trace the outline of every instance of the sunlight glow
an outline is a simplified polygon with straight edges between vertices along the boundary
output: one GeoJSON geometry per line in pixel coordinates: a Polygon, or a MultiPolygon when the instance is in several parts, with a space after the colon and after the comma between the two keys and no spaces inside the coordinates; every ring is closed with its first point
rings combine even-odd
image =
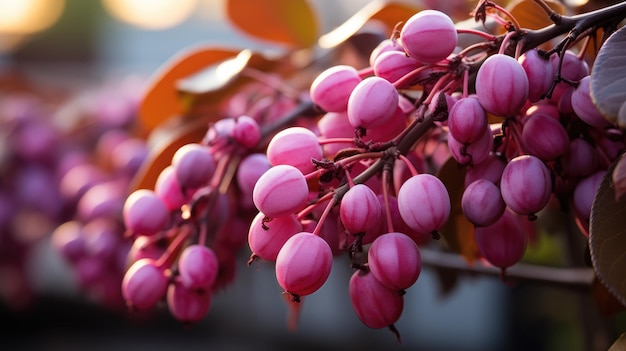
{"type": "Polygon", "coordinates": [[[159,30],[169,28],[177,25],[187,19],[197,7],[198,0],[102,0],[103,4],[106,9],[112,16],[121,21],[144,29],[153,30],[159,30]]]}

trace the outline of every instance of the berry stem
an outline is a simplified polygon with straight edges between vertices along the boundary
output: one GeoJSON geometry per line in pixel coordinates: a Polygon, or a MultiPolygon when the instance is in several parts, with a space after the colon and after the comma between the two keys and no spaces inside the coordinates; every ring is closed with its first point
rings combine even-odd
{"type": "Polygon", "coordinates": [[[312,233],[319,236],[324,223],[330,212],[335,205],[336,204],[336,200],[333,196],[330,200],[319,219],[312,233]]]}

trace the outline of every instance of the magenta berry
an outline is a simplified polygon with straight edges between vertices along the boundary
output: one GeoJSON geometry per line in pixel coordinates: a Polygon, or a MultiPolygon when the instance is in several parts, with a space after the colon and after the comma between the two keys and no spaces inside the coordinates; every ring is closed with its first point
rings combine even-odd
{"type": "Polygon", "coordinates": [[[263,213],[258,213],[251,222],[248,234],[248,244],[253,256],[270,261],[275,261],[280,250],[288,239],[297,233],[302,231],[303,227],[295,215],[289,215],[282,217],[276,217],[267,222],[264,222],[265,216],[263,213]]]}
{"type": "Polygon", "coordinates": [[[399,96],[395,87],[388,81],[380,77],[372,76],[361,81],[353,90],[349,98],[347,111],[350,124],[355,127],[370,128],[381,126],[389,122],[394,115],[399,103],[399,96]]]}
{"type": "Polygon", "coordinates": [[[569,137],[563,125],[556,119],[548,115],[537,114],[529,117],[524,124],[522,134],[522,139],[528,150],[532,154],[545,161],[551,161],[563,155],[568,150],[569,144],[569,137]]]}
{"type": "Polygon", "coordinates": [[[450,198],[447,190],[441,179],[429,174],[420,174],[411,177],[403,183],[398,192],[398,205],[401,216],[408,226],[420,233],[427,233],[436,232],[444,226],[448,219],[450,212],[450,198]]]}
{"type": "Polygon", "coordinates": [[[346,65],[338,65],[329,68],[318,75],[312,83],[310,87],[310,91],[311,99],[324,110],[328,112],[342,112],[347,110],[349,96],[353,90],[362,79],[354,67],[346,65]]]}
{"type": "Polygon", "coordinates": [[[553,65],[549,59],[542,57],[537,49],[532,49],[521,55],[518,59],[519,62],[526,73],[528,80],[529,91],[528,96],[528,100],[532,102],[539,101],[549,90],[553,82],[555,73],[553,65]]]}
{"type": "Polygon", "coordinates": [[[492,224],[501,217],[506,206],[499,189],[493,182],[485,179],[478,179],[470,184],[463,192],[461,203],[463,213],[470,222],[476,226],[486,226],[492,224]]]}
{"type": "Polygon", "coordinates": [[[179,321],[183,323],[195,323],[200,321],[205,317],[209,310],[211,305],[212,299],[211,293],[207,291],[202,291],[191,289],[179,282],[174,282],[169,285],[166,295],[166,298],[168,309],[173,316],[179,321]]]}
{"type": "Polygon", "coordinates": [[[494,266],[504,269],[509,267],[520,261],[525,252],[527,243],[527,235],[524,230],[524,226],[521,221],[527,221],[527,219],[517,215],[506,209],[502,216],[494,223],[488,226],[482,227],[476,227],[474,233],[476,242],[481,255],[494,266]]]}
{"type": "Polygon", "coordinates": [[[403,26],[400,33],[400,40],[401,44],[409,56],[422,63],[435,63],[448,57],[454,50],[457,44],[458,35],[454,23],[450,17],[441,11],[433,10],[423,10],[410,17],[403,26]]]}
{"type": "Polygon", "coordinates": [[[390,289],[395,290],[402,290],[407,289],[413,285],[417,280],[421,271],[421,257],[419,249],[416,243],[410,237],[405,234],[397,232],[393,232],[384,234],[376,238],[372,243],[368,251],[368,266],[371,272],[378,281],[390,289]]]}
{"type": "Polygon", "coordinates": [[[214,251],[209,247],[197,244],[192,244],[183,249],[179,258],[178,265],[178,269],[182,283],[187,289],[208,291],[214,283],[217,277],[219,266],[217,257],[214,251]]]}
{"type": "Polygon", "coordinates": [[[205,146],[195,143],[191,143],[183,146],[177,150],[172,158],[172,165],[175,170],[179,184],[185,188],[196,188],[205,185],[211,178],[215,170],[215,162],[212,155],[205,146]]]}
{"type": "Polygon", "coordinates": [[[153,307],[165,296],[168,284],[168,280],[162,268],[158,267],[154,260],[146,258],[134,262],[126,272],[122,281],[122,290],[123,296],[126,302],[130,307],[138,309],[145,309],[153,307]]]}
{"type": "Polygon", "coordinates": [[[502,54],[494,54],[486,59],[481,66],[477,73],[475,86],[478,99],[487,112],[497,116],[514,116],[524,105],[528,97],[529,85],[526,73],[519,62],[510,56],[502,54]]]}
{"type": "Polygon", "coordinates": [[[154,191],[146,189],[140,189],[131,193],[126,200],[123,207],[123,213],[124,223],[127,230],[136,235],[153,235],[162,230],[166,227],[169,221],[169,212],[164,202],[156,195],[154,191]]]}
{"type": "Polygon", "coordinates": [[[376,228],[380,225],[381,217],[381,210],[380,203],[376,194],[367,185],[361,184],[356,184],[347,191],[341,200],[340,213],[340,217],[343,224],[348,231],[353,234],[369,232],[376,228]]]}
{"type": "Polygon", "coordinates": [[[309,193],[308,186],[305,177],[298,169],[293,166],[287,165],[277,165],[266,171],[258,180],[253,189],[253,201],[258,210],[269,217],[282,217],[296,212],[302,208],[305,204],[309,193]]]}
{"type": "Polygon", "coordinates": [[[486,112],[478,100],[474,95],[469,97],[460,99],[453,105],[449,112],[448,121],[449,131],[456,141],[466,144],[478,141],[485,133],[485,131],[488,127],[488,121],[486,112]]]}
{"type": "Polygon", "coordinates": [[[532,216],[545,207],[551,197],[552,187],[551,173],[543,161],[532,155],[521,155],[512,159],[504,168],[500,185],[503,199],[509,208],[519,214],[532,216]]]}
{"type": "Polygon", "coordinates": [[[279,252],[275,264],[276,275],[279,285],[297,301],[301,296],[309,295],[321,288],[328,278],[330,274],[332,265],[332,251],[327,242],[322,238],[312,233],[306,232],[300,232],[289,238],[279,252]]]}
{"type": "Polygon", "coordinates": [[[401,316],[404,306],[404,301],[403,297],[395,291],[388,288],[378,281],[371,272],[357,270],[352,275],[349,282],[349,294],[352,307],[360,321],[367,326],[374,329],[378,329],[388,327],[397,322],[401,316]]]}
{"type": "Polygon", "coordinates": [[[271,140],[267,147],[267,155],[269,162],[273,165],[286,164],[294,166],[304,174],[308,173],[314,170],[315,166],[311,159],[320,160],[322,157],[322,148],[319,143],[315,134],[309,129],[302,127],[291,127],[278,132],[271,140]]]}

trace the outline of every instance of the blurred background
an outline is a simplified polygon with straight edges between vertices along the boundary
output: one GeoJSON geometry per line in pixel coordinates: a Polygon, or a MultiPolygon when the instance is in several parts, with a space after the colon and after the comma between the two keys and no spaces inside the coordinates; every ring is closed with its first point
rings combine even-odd
{"type": "MultiPolygon", "coordinates": [[[[529,284],[508,286],[495,276],[462,274],[425,267],[417,284],[406,293],[404,314],[396,326],[403,340],[397,342],[390,330],[371,330],[360,323],[351,308],[346,286],[351,272],[347,264],[335,264],[329,281],[319,292],[303,300],[297,330],[288,330],[289,313],[270,264],[259,263],[246,267],[249,251],[242,250],[233,285],[215,296],[208,316],[195,326],[180,325],[165,309],[132,314],[121,306],[104,304],[81,291],[74,270],[52,247],[49,236],[57,224],[41,213],[59,217],[56,190],[60,183],[49,180],[44,173],[54,169],[56,179],[67,174],[69,166],[46,154],[47,140],[56,139],[43,129],[27,142],[15,136],[33,120],[62,130],[86,115],[96,115],[107,122],[106,130],[123,130],[132,125],[133,111],[148,78],[180,50],[202,43],[241,48],[265,48],[272,43],[261,43],[245,36],[225,20],[222,0],[0,0],[0,221],[0,320],[5,327],[0,330],[0,349],[5,350],[167,350],[172,349],[253,350],[370,350],[374,349],[467,350],[601,350],[615,338],[612,320],[603,319],[588,291],[529,284]],[[16,191],[21,181],[29,191],[16,191]]],[[[321,32],[330,31],[366,4],[367,0],[318,0],[310,2],[319,14],[321,32]]],[[[98,143],[87,136],[105,134],[100,130],[83,135],[58,133],[56,137],[64,140],[63,150],[90,146],[90,154],[97,154],[98,143]]],[[[139,148],[135,160],[111,161],[131,174],[147,150],[139,148]]],[[[102,284],[111,289],[119,289],[114,280],[102,284]]]]}

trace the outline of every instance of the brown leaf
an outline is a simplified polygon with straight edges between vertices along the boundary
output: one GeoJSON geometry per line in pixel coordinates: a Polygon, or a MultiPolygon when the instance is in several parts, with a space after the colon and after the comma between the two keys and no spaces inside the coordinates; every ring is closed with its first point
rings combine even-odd
{"type": "Polygon", "coordinates": [[[247,34],[259,39],[272,41],[298,48],[306,48],[314,44],[317,39],[319,29],[317,19],[307,0],[266,0],[260,1],[238,0],[226,0],[226,10],[228,19],[247,34]]]}
{"type": "Polygon", "coordinates": [[[386,25],[392,30],[398,24],[407,20],[414,14],[421,10],[421,7],[404,2],[389,0],[373,0],[343,23],[331,31],[321,36],[318,41],[320,47],[329,49],[336,47],[344,42],[360,30],[367,23],[371,20],[376,20],[386,25]]]}
{"type": "Polygon", "coordinates": [[[222,49],[213,47],[201,46],[200,47],[190,48],[180,52],[169,61],[162,66],[154,75],[148,85],[139,107],[139,119],[142,127],[148,132],[157,127],[169,118],[184,114],[186,107],[185,103],[179,97],[176,84],[181,79],[191,75],[214,63],[218,62],[237,55],[239,51],[232,49],[222,49]]]}

